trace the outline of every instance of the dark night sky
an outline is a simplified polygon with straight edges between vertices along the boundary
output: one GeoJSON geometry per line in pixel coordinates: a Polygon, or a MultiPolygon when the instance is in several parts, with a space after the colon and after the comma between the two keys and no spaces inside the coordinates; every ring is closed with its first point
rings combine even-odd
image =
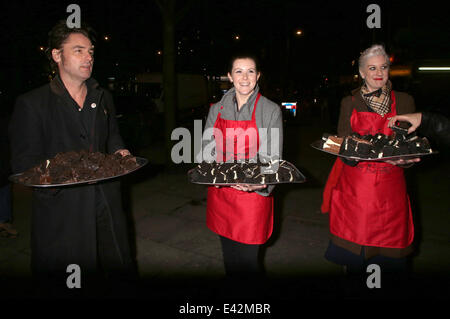
{"type": "MultiPolygon", "coordinates": [[[[219,1],[193,0],[188,10],[176,25],[176,40],[180,50],[177,62],[177,69],[182,72],[203,73],[219,75],[225,72],[229,56],[235,49],[250,48],[261,58],[265,80],[272,85],[286,85],[286,78],[293,85],[315,85],[325,76],[332,78],[352,72],[351,61],[357,58],[360,51],[374,42],[384,43],[390,53],[395,53],[397,63],[408,63],[414,59],[433,58],[448,58],[450,50],[450,25],[447,21],[445,12],[434,1],[303,1],[277,0],[219,1]],[[377,3],[381,6],[382,28],[377,30],[369,30],[365,24],[367,17],[366,8],[369,3],[377,3]],[[298,39],[293,33],[296,28],[303,29],[304,35],[298,39]],[[236,35],[240,36],[239,42],[232,38],[236,35]]],[[[21,92],[42,83],[47,72],[46,59],[39,47],[47,44],[47,33],[58,20],[67,18],[66,7],[72,2],[81,6],[81,18],[95,28],[100,38],[107,34],[111,37],[111,41],[99,41],[96,46],[96,62],[94,76],[101,80],[109,76],[124,76],[144,70],[157,71],[161,69],[161,57],[155,53],[162,48],[162,14],[154,1],[119,1],[106,2],[99,1],[18,1],[0,4],[3,49],[0,55],[3,71],[0,76],[3,92],[21,92]]],[[[176,7],[177,12],[190,1],[179,0],[176,7]]]]}

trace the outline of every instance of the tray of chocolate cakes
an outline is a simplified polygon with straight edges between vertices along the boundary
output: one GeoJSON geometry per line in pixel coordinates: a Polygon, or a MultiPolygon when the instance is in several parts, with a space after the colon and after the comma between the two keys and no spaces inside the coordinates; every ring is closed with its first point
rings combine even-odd
{"type": "Polygon", "coordinates": [[[273,160],[266,162],[253,162],[249,161],[239,162],[211,162],[213,163],[202,162],[194,168],[188,171],[188,177],[191,182],[197,184],[224,186],[229,186],[238,184],[259,185],[266,185],[290,183],[302,183],[306,181],[305,177],[293,164],[283,160],[273,160]]]}
{"type": "Polygon", "coordinates": [[[413,133],[407,135],[407,130],[395,126],[393,135],[389,136],[378,133],[374,135],[360,135],[355,133],[349,136],[341,137],[329,134],[323,134],[322,139],[311,144],[312,147],[321,151],[342,157],[354,160],[379,161],[406,159],[410,159],[438,153],[431,148],[429,141],[424,137],[420,137],[413,133]]]}
{"type": "Polygon", "coordinates": [[[53,187],[83,184],[91,184],[123,176],[131,173],[141,168],[147,164],[148,160],[144,158],[131,156],[123,156],[119,154],[106,154],[98,152],[90,152],[82,150],[78,152],[73,151],[56,154],[54,158],[48,159],[22,173],[11,175],[8,179],[13,182],[32,187],[53,187]]]}

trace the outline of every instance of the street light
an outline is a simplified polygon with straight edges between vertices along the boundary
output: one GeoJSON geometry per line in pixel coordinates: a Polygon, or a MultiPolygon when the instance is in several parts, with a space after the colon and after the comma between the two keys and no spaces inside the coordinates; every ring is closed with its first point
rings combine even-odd
{"type": "Polygon", "coordinates": [[[297,36],[301,36],[303,33],[303,31],[299,29],[298,28],[295,32],[295,33],[297,36]]]}
{"type": "Polygon", "coordinates": [[[442,71],[447,72],[445,71],[450,71],[450,67],[445,66],[441,66],[427,67],[426,67],[423,66],[418,68],[419,71],[442,71]]]}

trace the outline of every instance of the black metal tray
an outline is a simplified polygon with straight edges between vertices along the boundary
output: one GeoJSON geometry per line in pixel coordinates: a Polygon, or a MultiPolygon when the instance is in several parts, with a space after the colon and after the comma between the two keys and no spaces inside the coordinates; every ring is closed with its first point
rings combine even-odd
{"type": "Polygon", "coordinates": [[[350,160],[367,161],[379,161],[398,160],[402,159],[404,160],[416,158],[439,153],[437,151],[433,151],[430,153],[420,153],[408,154],[392,156],[387,157],[375,158],[364,158],[352,156],[347,156],[339,154],[338,154],[325,150],[322,148],[323,144],[323,140],[317,140],[311,144],[311,148],[312,147],[320,151],[340,157],[346,158],[350,160]]]}
{"type": "Polygon", "coordinates": [[[99,182],[108,180],[121,177],[130,174],[143,167],[149,162],[146,158],[139,157],[135,157],[136,161],[139,166],[125,173],[109,177],[88,180],[75,182],[66,183],[52,184],[36,184],[20,183],[19,178],[23,173],[14,174],[8,177],[10,181],[16,183],[26,186],[31,187],[45,188],[52,187],[57,187],[77,185],[88,184],[94,184],[99,182]]]}
{"type": "MultiPolygon", "coordinates": [[[[264,184],[256,183],[217,183],[199,182],[192,179],[191,176],[192,172],[197,168],[193,168],[188,171],[188,173],[189,181],[194,184],[204,185],[215,186],[232,186],[240,184],[243,184],[255,186],[260,186],[264,184]]],[[[306,178],[292,163],[283,160],[284,164],[288,165],[291,168],[297,173],[299,177],[298,179],[293,181],[271,182],[266,183],[263,185],[274,185],[283,184],[298,183],[302,183],[306,182],[306,178]]]]}

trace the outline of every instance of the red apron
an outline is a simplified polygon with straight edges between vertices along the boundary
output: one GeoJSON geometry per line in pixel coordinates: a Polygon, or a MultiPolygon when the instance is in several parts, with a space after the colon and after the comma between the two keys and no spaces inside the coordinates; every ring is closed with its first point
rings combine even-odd
{"type": "MultiPolygon", "coordinates": [[[[273,225],[273,195],[265,197],[254,192],[247,192],[236,190],[230,187],[223,187],[217,188],[213,186],[208,188],[207,203],[207,225],[211,230],[219,235],[229,238],[235,241],[247,244],[261,244],[265,243],[272,233],[273,225]]],[[[261,95],[259,92],[254,105],[251,121],[240,121],[226,120],[221,118],[221,113],[219,112],[213,130],[220,129],[223,135],[223,144],[216,142],[217,161],[220,162],[234,158],[235,160],[252,158],[256,156],[259,148],[259,134],[255,119],[255,113],[258,101],[261,95]],[[255,129],[257,139],[252,138],[248,138],[245,143],[237,143],[240,135],[247,129],[255,129]],[[243,129],[235,131],[237,135],[231,134],[227,135],[227,128],[232,129],[243,129]],[[226,150],[226,145],[234,145],[234,151],[226,150]]]]}
{"type": "MultiPolygon", "coordinates": [[[[377,162],[361,161],[357,166],[353,167],[346,165],[342,165],[341,172],[335,186],[331,189],[330,212],[330,232],[339,237],[360,245],[393,248],[405,248],[411,244],[414,236],[414,229],[409,199],[406,189],[406,184],[402,168],[383,162],[377,162]]],[[[387,135],[392,135],[392,130],[387,127],[388,118],[396,115],[396,107],[395,96],[393,91],[391,95],[392,101],[391,112],[382,117],[378,113],[366,112],[358,112],[354,109],[350,120],[352,130],[361,135],[381,133],[387,135]]]]}

